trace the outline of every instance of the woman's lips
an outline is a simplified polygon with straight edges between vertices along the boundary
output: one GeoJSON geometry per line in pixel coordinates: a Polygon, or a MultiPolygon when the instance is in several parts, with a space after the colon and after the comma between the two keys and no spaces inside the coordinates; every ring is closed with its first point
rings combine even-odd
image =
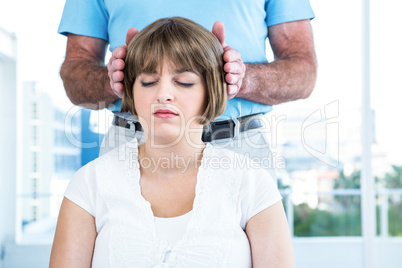
{"type": "Polygon", "coordinates": [[[178,114],[170,110],[166,109],[159,109],[154,112],[154,116],[157,118],[166,119],[172,118],[176,116],[178,116],[178,114]]]}

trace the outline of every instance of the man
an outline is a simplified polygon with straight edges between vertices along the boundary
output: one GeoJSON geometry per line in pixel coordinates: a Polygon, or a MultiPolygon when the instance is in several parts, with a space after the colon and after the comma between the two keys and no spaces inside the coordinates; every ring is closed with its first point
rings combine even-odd
{"type": "Polygon", "coordinates": [[[67,0],[58,32],[68,36],[66,56],[60,71],[68,97],[74,104],[95,109],[110,108],[115,114],[113,124],[102,145],[101,154],[136,136],[141,139],[141,126],[128,115],[120,113],[121,97],[125,50],[124,37],[127,31],[126,44],[141,28],[162,17],[180,16],[189,18],[212,30],[222,44],[225,50],[224,59],[229,101],[225,113],[205,130],[204,141],[225,144],[230,148],[253,158],[269,156],[268,143],[259,130],[264,125],[261,115],[269,112],[272,105],[284,102],[309,97],[315,85],[317,67],[310,21],[314,16],[308,0],[262,0],[244,1],[240,0],[224,1],[199,1],[193,0],[155,1],[151,2],[138,0],[131,1],[67,0]],[[265,43],[267,36],[276,60],[268,64],[265,54],[265,43]],[[104,59],[108,42],[113,55],[108,64],[109,71],[104,65],[104,59]],[[248,143],[234,141],[243,141],[247,139],[248,143]],[[230,44],[235,50],[225,44],[230,44]]]}

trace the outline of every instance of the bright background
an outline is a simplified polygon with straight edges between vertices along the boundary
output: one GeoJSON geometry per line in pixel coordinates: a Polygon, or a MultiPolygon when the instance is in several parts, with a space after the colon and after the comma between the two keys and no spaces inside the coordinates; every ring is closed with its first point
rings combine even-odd
{"type": "MultiPolygon", "coordinates": [[[[310,0],[317,18],[312,21],[319,67],[317,86],[310,98],[277,106],[267,116],[267,130],[273,151],[277,172],[294,244],[297,267],[400,267],[402,244],[402,152],[402,127],[399,108],[402,91],[401,73],[402,51],[401,24],[399,19],[402,2],[395,0],[371,0],[370,39],[362,34],[364,13],[362,7],[364,1],[350,0],[346,1],[310,0]],[[370,191],[363,187],[373,182],[371,203],[362,200],[370,200],[370,191]],[[371,71],[368,79],[364,79],[364,69],[367,65],[371,71]],[[372,51],[366,56],[362,53],[365,43],[372,51]],[[371,104],[369,112],[361,110],[371,104]]],[[[111,120],[108,111],[92,112],[73,106],[66,97],[58,72],[65,53],[66,38],[56,33],[64,4],[64,0],[12,1],[0,0],[0,98],[3,104],[1,109],[3,125],[0,132],[0,267],[43,267],[47,265],[57,215],[63,192],[72,174],[97,154],[99,143],[111,120]]],[[[268,49],[267,57],[272,60],[272,54],[268,49]]]]}

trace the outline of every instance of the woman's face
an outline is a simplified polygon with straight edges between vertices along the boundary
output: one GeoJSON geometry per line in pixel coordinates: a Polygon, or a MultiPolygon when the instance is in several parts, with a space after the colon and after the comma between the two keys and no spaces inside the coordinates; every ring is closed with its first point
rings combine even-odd
{"type": "Polygon", "coordinates": [[[151,137],[161,143],[165,144],[177,141],[184,137],[193,129],[200,131],[203,127],[199,122],[199,117],[204,111],[206,96],[206,88],[204,78],[189,70],[177,68],[168,61],[162,61],[162,68],[158,68],[152,73],[142,73],[136,77],[133,87],[134,102],[137,115],[146,135],[151,137]]]}

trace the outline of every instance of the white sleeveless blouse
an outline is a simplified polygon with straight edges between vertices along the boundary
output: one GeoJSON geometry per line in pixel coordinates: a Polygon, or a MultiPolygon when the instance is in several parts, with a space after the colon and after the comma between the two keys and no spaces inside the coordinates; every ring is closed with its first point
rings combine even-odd
{"type": "Polygon", "coordinates": [[[244,230],[249,219],[259,212],[281,200],[275,181],[264,169],[259,168],[248,158],[231,151],[208,144],[203,153],[202,163],[197,174],[196,193],[192,211],[184,215],[181,222],[178,216],[168,223],[169,219],[159,219],[154,217],[150,203],[141,195],[137,141],[133,140],[91,162],[79,170],[72,179],[65,193],[65,197],[78,205],[95,217],[97,233],[92,264],[92,267],[114,267],[118,268],[133,267],[252,267],[249,241],[244,230]]]}

